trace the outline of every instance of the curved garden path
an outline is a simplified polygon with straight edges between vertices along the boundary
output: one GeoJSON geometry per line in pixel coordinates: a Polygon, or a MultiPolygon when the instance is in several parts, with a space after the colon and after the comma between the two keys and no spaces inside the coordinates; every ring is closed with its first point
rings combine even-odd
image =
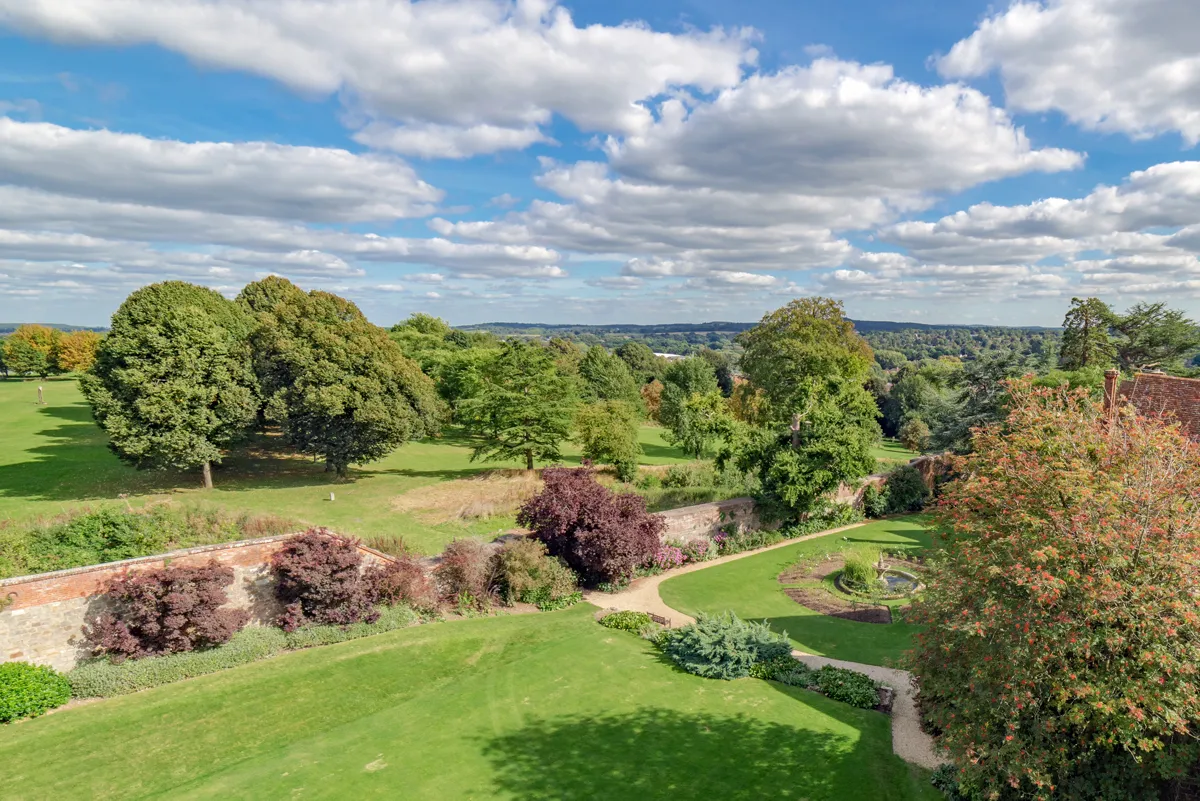
{"type": "MultiPolygon", "coordinates": [[[[932,770],[946,760],[937,755],[932,738],[921,730],[909,671],[838,660],[793,650],[793,656],[811,667],[818,668],[827,664],[860,672],[893,688],[895,695],[891,717],[892,725],[893,752],[903,760],[932,770]]],[[[666,618],[676,627],[694,622],[693,618],[666,605],[659,593],[659,585],[668,578],[720,565],[767,551],[856,528],[864,524],[859,523],[788,540],[763,548],[731,555],[700,563],[694,563],[653,576],[636,580],[625,589],[617,593],[585,592],[583,599],[601,608],[647,612],[666,618]]]]}

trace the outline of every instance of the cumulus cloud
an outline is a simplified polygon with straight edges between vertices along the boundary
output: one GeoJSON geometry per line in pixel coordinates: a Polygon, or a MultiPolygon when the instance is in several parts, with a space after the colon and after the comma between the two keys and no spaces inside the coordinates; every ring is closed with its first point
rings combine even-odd
{"type": "Polygon", "coordinates": [[[166,10],[159,0],[74,0],[69,4],[40,0],[0,0],[0,21],[23,32],[65,42],[114,45],[154,44],[183,54],[201,64],[266,76],[305,94],[326,95],[338,92],[362,116],[400,125],[389,139],[400,151],[419,155],[462,156],[529,144],[540,127],[558,113],[588,131],[631,133],[651,125],[652,114],[639,102],[685,86],[709,93],[739,81],[743,65],[755,60],[748,30],[660,33],[640,24],[576,26],[568,11],[551,0],[339,0],[174,0],[166,10]],[[444,150],[428,134],[439,126],[462,129],[444,150]]]}
{"type": "Polygon", "coordinates": [[[381,155],[359,155],[335,148],[299,147],[269,143],[187,142],[160,140],[104,130],[76,130],[47,123],[28,123],[0,117],[0,182],[34,188],[67,195],[163,207],[321,222],[342,222],[388,220],[429,214],[443,193],[421,180],[407,163],[381,155]]]}
{"type": "Polygon", "coordinates": [[[958,85],[923,87],[896,78],[889,65],[867,65],[821,58],[808,67],[790,67],[775,73],[754,75],[691,110],[683,100],[671,99],[663,104],[659,121],[643,133],[609,141],[608,150],[613,168],[626,177],[662,184],[740,191],[781,191],[826,196],[868,196],[876,193],[899,203],[908,195],[940,190],[957,190],[991,180],[1032,171],[1052,172],[1076,168],[1083,162],[1080,154],[1056,148],[1033,148],[1023,131],[978,91],[958,85]]]}
{"type": "Polygon", "coordinates": [[[998,70],[1010,108],[1030,112],[1060,111],[1075,123],[1100,131],[1124,133],[1139,138],[1176,130],[1191,146],[1200,141],[1200,56],[1196,49],[1196,32],[1200,27],[1200,6],[1192,0],[1047,0],[1041,3],[1024,0],[986,18],[970,36],[954,45],[936,64],[941,74],[953,78],[975,78],[998,70]]]}

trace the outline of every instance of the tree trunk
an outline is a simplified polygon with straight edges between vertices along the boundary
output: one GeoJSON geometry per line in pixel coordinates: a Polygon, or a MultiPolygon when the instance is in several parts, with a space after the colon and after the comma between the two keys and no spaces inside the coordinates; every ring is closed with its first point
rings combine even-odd
{"type": "Polygon", "coordinates": [[[203,480],[204,487],[207,489],[213,489],[213,484],[211,466],[210,461],[205,461],[202,466],[203,480]]]}
{"type": "Polygon", "coordinates": [[[793,415],[791,427],[791,443],[793,449],[798,449],[800,442],[800,416],[798,413],[793,415]]]}
{"type": "Polygon", "coordinates": [[[532,471],[534,468],[534,463],[533,454],[531,450],[525,450],[526,460],[526,469],[532,471]]]}

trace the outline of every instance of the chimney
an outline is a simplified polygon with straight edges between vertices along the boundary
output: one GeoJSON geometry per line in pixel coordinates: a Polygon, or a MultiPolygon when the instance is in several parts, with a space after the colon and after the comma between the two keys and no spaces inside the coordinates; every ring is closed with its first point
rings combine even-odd
{"type": "Polygon", "coordinates": [[[1118,390],[1120,378],[1120,372],[1116,369],[1111,369],[1105,372],[1104,379],[1104,409],[1110,419],[1114,418],[1118,407],[1118,390]]]}

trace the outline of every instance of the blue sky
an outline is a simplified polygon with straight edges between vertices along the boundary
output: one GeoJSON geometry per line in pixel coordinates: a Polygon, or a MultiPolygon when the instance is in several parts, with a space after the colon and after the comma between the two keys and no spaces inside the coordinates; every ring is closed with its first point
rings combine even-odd
{"type": "Polygon", "coordinates": [[[422,310],[458,323],[494,320],[586,323],[751,320],[801,294],[841,298],[853,318],[1056,325],[1073,295],[1098,295],[1117,306],[1160,299],[1200,316],[1200,43],[1200,8],[1187,0],[1028,0],[1016,3],[850,0],[836,4],[775,0],[676,2],[504,0],[0,0],[0,320],[102,324],[130,290],[155,280],[188,279],[233,295],[247,282],[272,272],[352,298],[380,325],[422,310]]]}

